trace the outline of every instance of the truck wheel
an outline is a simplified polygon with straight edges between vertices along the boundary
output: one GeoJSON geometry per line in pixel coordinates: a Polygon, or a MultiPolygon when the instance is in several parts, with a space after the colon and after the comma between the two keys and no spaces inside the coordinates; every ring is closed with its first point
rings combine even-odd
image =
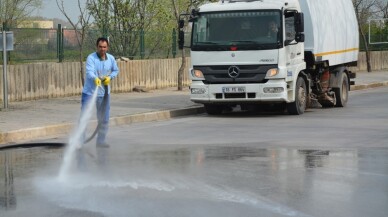
{"type": "Polygon", "coordinates": [[[334,92],[335,92],[336,102],[336,107],[345,107],[347,103],[348,99],[349,89],[349,83],[347,74],[344,72],[343,71],[341,78],[340,87],[338,88],[333,88],[334,92]]]}
{"type": "Polygon", "coordinates": [[[303,114],[306,109],[307,105],[307,91],[306,84],[305,80],[301,77],[298,77],[296,85],[295,94],[296,94],[294,102],[290,103],[287,104],[287,110],[289,114],[294,115],[299,115],[303,114]]]}
{"type": "Polygon", "coordinates": [[[219,105],[205,104],[204,107],[207,114],[212,115],[218,115],[222,113],[223,109],[223,107],[219,105]]]}

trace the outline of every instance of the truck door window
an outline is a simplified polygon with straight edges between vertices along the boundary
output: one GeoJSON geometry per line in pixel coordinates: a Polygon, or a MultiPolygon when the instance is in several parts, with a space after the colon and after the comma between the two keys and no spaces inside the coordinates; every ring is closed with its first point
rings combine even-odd
{"type": "Polygon", "coordinates": [[[294,13],[286,13],[285,18],[285,38],[287,41],[291,41],[295,40],[295,36],[296,30],[295,32],[294,17],[294,13]]]}

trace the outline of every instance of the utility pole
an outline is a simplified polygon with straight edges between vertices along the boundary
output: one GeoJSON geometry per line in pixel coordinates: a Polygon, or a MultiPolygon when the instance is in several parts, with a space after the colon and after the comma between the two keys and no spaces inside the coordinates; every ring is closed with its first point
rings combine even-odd
{"type": "Polygon", "coordinates": [[[9,51],[13,50],[13,32],[6,32],[4,28],[3,29],[2,34],[0,38],[3,40],[0,40],[1,45],[0,47],[0,51],[3,51],[3,101],[5,111],[7,108],[8,110],[8,87],[7,68],[7,51],[9,51]]]}
{"type": "Polygon", "coordinates": [[[2,34],[3,56],[3,99],[4,109],[8,109],[8,88],[7,71],[7,60],[6,37],[6,33],[4,29],[3,28],[2,34]]]}

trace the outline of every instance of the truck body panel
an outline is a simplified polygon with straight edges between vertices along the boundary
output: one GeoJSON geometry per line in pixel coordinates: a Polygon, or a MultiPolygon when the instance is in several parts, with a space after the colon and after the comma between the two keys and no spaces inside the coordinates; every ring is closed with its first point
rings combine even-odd
{"type": "Polygon", "coordinates": [[[305,26],[305,44],[304,42],[305,51],[310,51],[314,56],[316,61],[328,61],[331,66],[357,61],[358,57],[359,37],[357,20],[354,12],[352,2],[349,0],[327,0],[323,1],[309,0],[300,0],[301,10],[304,14],[305,26]]]}

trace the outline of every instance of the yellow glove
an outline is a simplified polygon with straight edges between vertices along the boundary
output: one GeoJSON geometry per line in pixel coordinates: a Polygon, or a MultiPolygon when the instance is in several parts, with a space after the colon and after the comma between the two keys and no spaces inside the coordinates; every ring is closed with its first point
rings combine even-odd
{"type": "Polygon", "coordinates": [[[108,76],[106,76],[103,81],[103,84],[106,86],[108,86],[110,83],[111,78],[108,76]]]}
{"type": "Polygon", "coordinates": [[[94,81],[95,81],[95,85],[97,86],[101,86],[101,82],[100,78],[96,77],[94,81]]]}

